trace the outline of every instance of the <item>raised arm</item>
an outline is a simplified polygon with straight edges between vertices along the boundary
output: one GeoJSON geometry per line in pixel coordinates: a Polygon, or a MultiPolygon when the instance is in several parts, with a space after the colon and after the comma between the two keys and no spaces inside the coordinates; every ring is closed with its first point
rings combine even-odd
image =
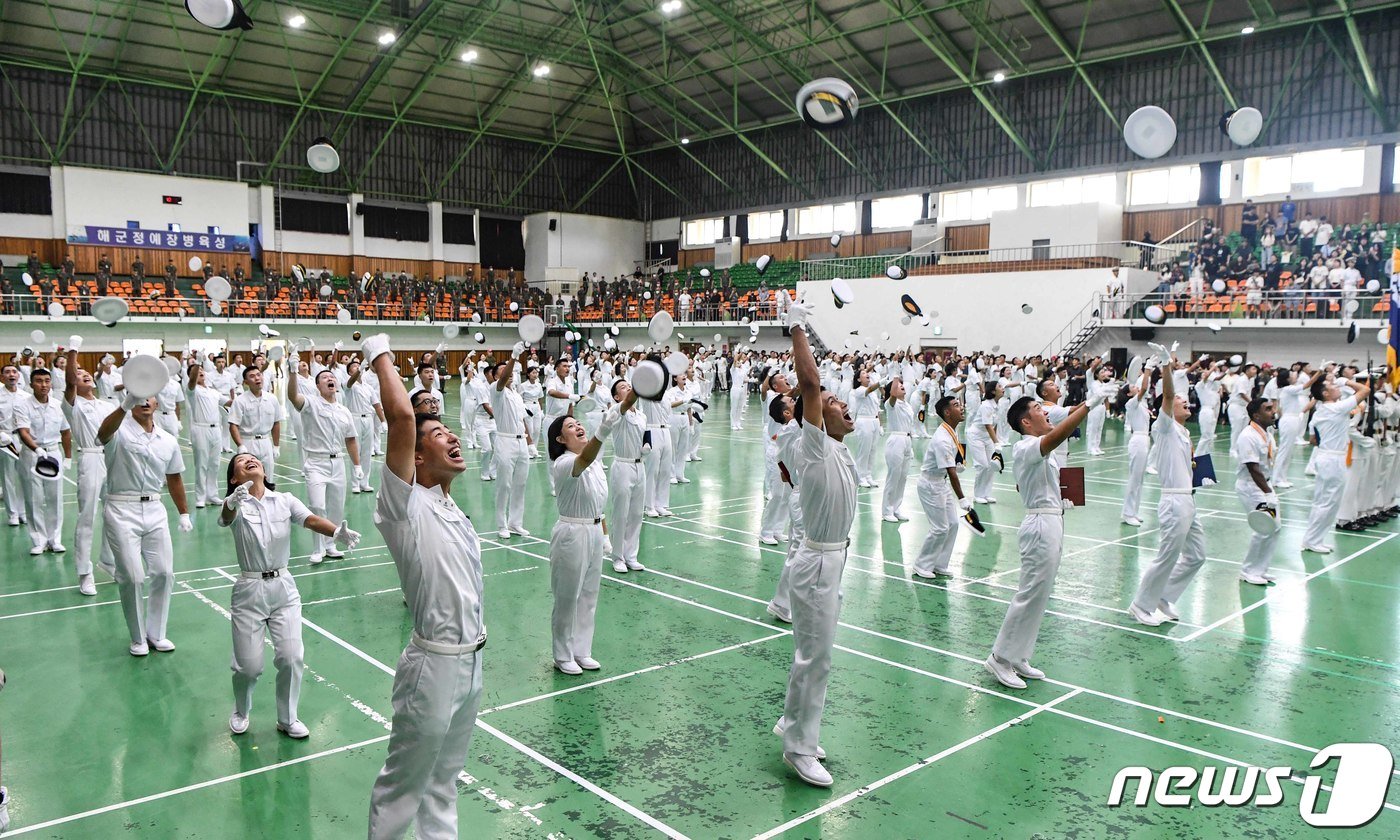
{"type": "Polygon", "coordinates": [[[78,374],[77,351],[82,342],[82,337],[74,335],[70,339],[70,345],[66,353],[68,374],[65,378],[64,401],[70,406],[75,405],[76,389],[78,374]]]}
{"type": "Polygon", "coordinates": [[[637,399],[635,391],[630,391],[619,406],[615,406],[606,412],[597,430],[575,461],[571,474],[575,477],[581,475],[584,470],[594,462],[601,451],[604,442],[610,435],[612,431],[621,420],[622,414],[631,409],[637,399]]]}
{"type": "Polygon", "coordinates": [[[824,428],[824,415],[820,397],[821,391],[820,374],[806,334],[807,322],[813,309],[810,304],[798,302],[789,309],[789,321],[793,347],[792,354],[799,392],[803,401],[803,423],[813,423],[817,428],[824,428]]]}
{"type": "Polygon", "coordinates": [[[305,404],[305,398],[299,394],[299,355],[294,352],[289,356],[289,372],[287,390],[288,400],[297,410],[301,410],[305,404]]]}
{"type": "Polygon", "coordinates": [[[386,447],[385,466],[397,477],[407,483],[412,483],[415,475],[416,423],[413,409],[403,382],[397,371],[387,335],[379,334],[366,339],[361,346],[368,362],[379,378],[382,405],[388,430],[386,447]]]}

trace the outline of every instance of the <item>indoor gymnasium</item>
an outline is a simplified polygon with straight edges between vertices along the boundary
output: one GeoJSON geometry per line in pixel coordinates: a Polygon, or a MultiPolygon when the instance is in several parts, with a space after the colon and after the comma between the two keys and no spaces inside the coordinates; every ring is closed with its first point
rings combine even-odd
{"type": "Polygon", "coordinates": [[[1400,197],[1400,2],[1346,0],[8,0],[0,8],[0,827],[7,838],[573,838],[1207,838],[1400,836],[1400,197]]]}

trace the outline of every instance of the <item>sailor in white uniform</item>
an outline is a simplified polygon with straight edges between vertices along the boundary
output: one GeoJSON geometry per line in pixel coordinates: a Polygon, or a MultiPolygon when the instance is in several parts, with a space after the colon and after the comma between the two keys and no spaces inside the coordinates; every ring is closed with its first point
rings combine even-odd
{"type": "MultiPolygon", "coordinates": [[[[1235,456],[1237,464],[1236,492],[1246,515],[1264,505],[1277,515],[1279,500],[1268,478],[1276,455],[1276,446],[1269,429],[1276,419],[1275,403],[1261,397],[1251,401],[1247,408],[1251,423],[1237,440],[1235,456]]],[[[1255,585],[1266,585],[1275,578],[1268,573],[1280,532],[1276,530],[1270,534],[1253,533],[1241,568],[1240,580],[1255,585]]]]}
{"type": "Polygon", "coordinates": [[[1302,551],[1324,554],[1332,552],[1332,537],[1346,484],[1347,474],[1346,460],[1352,412],[1365,401],[1370,391],[1369,385],[1359,379],[1349,382],[1338,380],[1318,379],[1311,387],[1311,396],[1316,402],[1311,425],[1317,436],[1314,494],[1307,528],[1302,541],[1302,551]],[[1343,399],[1343,387],[1349,390],[1343,399]]]}
{"type": "Polygon", "coordinates": [[[1138,382],[1129,384],[1129,397],[1124,406],[1124,431],[1128,436],[1128,470],[1121,513],[1123,523],[1135,527],[1141,527],[1140,508],[1143,487],[1147,469],[1150,446],[1151,417],[1148,405],[1152,378],[1151,371],[1145,365],[1138,382]]]}
{"type": "Polygon", "coordinates": [[[910,469],[913,461],[913,440],[919,429],[915,411],[906,399],[906,390],[903,378],[896,377],[885,385],[884,393],[889,435],[885,442],[886,484],[883,491],[882,504],[882,517],[885,522],[903,522],[909,519],[901,510],[910,469]]]}
{"type": "Polygon", "coordinates": [[[934,404],[941,422],[926,450],[917,484],[918,499],[929,521],[929,531],[913,563],[913,574],[924,579],[950,575],[950,562],[956,542],[959,518],[973,507],[973,498],[964,495],[959,474],[965,467],[966,456],[964,447],[958,440],[956,428],[964,419],[962,402],[955,396],[944,396],[934,404]]]}
{"type": "MultiPolygon", "coordinates": [[[[302,431],[300,440],[309,506],[314,513],[331,521],[344,519],[346,490],[345,455],[350,455],[355,480],[360,482],[364,477],[356,428],[348,409],[335,400],[339,385],[333,372],[327,369],[318,373],[314,380],[316,393],[308,395],[301,394],[301,385],[294,379],[288,382],[288,401],[301,417],[302,431]]],[[[313,550],[309,559],[310,564],[318,565],[328,558],[337,559],[344,556],[331,539],[316,533],[313,537],[313,550]]],[[[291,358],[295,367],[298,358],[294,353],[291,358]]]]}
{"type": "Polygon", "coordinates": [[[194,492],[197,510],[221,502],[218,481],[219,460],[223,434],[220,429],[223,418],[222,409],[233,404],[232,392],[222,393],[206,385],[206,370],[197,364],[188,367],[188,384],[189,396],[185,401],[189,407],[191,448],[194,462],[194,492]]]}
{"type": "MultiPolygon", "coordinates": [[[[93,377],[78,366],[77,355],[83,340],[77,335],[70,337],[67,355],[68,371],[62,408],[69,422],[77,458],[78,507],[74,538],[75,564],[80,594],[87,596],[97,595],[93,575],[93,543],[100,498],[106,479],[106,466],[102,447],[96,436],[102,422],[115,408],[111,403],[96,398],[93,377]]],[[[115,570],[111,549],[105,540],[100,540],[98,563],[111,575],[115,570]]]]}
{"type": "Polygon", "coordinates": [[[620,573],[645,570],[645,566],[638,559],[640,533],[645,503],[646,486],[643,465],[642,442],[646,427],[645,417],[632,399],[633,393],[627,379],[619,378],[612,383],[611,397],[618,406],[627,405],[611,435],[613,459],[608,471],[610,512],[607,518],[609,533],[617,535],[612,562],[613,571],[620,573]]]}
{"type": "Polygon", "coordinates": [[[229,434],[239,453],[246,452],[256,457],[270,476],[275,470],[275,461],[280,455],[281,420],[285,417],[281,401],[265,387],[265,372],[250,366],[243,371],[243,391],[235,397],[228,413],[229,434]]]}
{"type": "Polygon", "coordinates": [[[31,547],[30,555],[41,555],[46,550],[58,553],[67,551],[61,542],[64,512],[64,501],[62,476],[65,465],[71,458],[72,442],[69,422],[57,400],[51,398],[52,379],[48,369],[39,368],[32,371],[30,379],[31,395],[19,401],[15,413],[16,436],[22,445],[20,463],[31,547]],[[57,458],[59,474],[53,478],[42,477],[34,471],[38,460],[46,456],[57,458]]]}
{"type": "Polygon", "coordinates": [[[494,440],[494,456],[499,483],[495,493],[497,530],[500,540],[508,539],[513,535],[527,537],[531,534],[523,525],[526,486],[529,467],[528,449],[534,444],[525,422],[524,405],[519,394],[512,386],[517,367],[525,361],[526,347],[522,341],[516,343],[510,360],[497,365],[495,382],[489,393],[490,406],[496,425],[494,440]]]}

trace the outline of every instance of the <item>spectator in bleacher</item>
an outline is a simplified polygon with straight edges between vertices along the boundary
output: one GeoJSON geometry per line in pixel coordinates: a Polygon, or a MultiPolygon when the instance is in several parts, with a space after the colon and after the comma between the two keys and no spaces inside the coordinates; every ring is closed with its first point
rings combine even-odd
{"type": "Polygon", "coordinates": [[[1257,241],[1259,218],[1258,211],[1252,200],[1246,200],[1242,211],[1240,232],[1246,243],[1253,248],[1257,241]]]}
{"type": "Polygon", "coordinates": [[[110,275],[106,272],[99,271],[95,276],[95,285],[97,297],[105,297],[109,295],[110,275]]]}
{"type": "Polygon", "coordinates": [[[0,263],[0,303],[1,311],[5,314],[13,314],[14,309],[13,304],[13,285],[8,276],[3,276],[3,265],[0,263]]]}
{"type": "Polygon", "coordinates": [[[1279,213],[1286,221],[1291,226],[1294,222],[1297,210],[1297,204],[1292,200],[1291,195],[1286,195],[1284,200],[1279,207],[1279,213]]]}
{"type": "Polygon", "coordinates": [[[58,296],[63,297],[67,297],[69,293],[70,278],[60,270],[57,277],[58,296]]]}
{"type": "Polygon", "coordinates": [[[1155,245],[1156,241],[1152,236],[1151,231],[1145,231],[1141,238],[1139,247],[1140,255],[1139,268],[1146,270],[1151,266],[1155,249],[1151,246],[1155,245]]]}
{"type": "Polygon", "coordinates": [[[41,312],[46,308],[48,301],[52,300],[53,296],[53,282],[51,277],[46,274],[38,278],[39,295],[38,300],[38,305],[41,312]]]}
{"type": "Polygon", "coordinates": [[[1284,256],[1284,261],[1289,261],[1289,259],[1296,259],[1300,257],[1299,247],[1300,245],[1300,233],[1296,225],[1289,224],[1283,231],[1280,243],[1281,251],[1284,256]]]}
{"type": "Polygon", "coordinates": [[[214,272],[211,261],[207,257],[203,260],[202,275],[203,279],[206,284],[213,275],[214,277],[214,272]]]}
{"type": "Polygon", "coordinates": [[[1304,260],[1310,261],[1313,257],[1316,245],[1316,237],[1319,227],[1319,223],[1313,219],[1311,212],[1305,212],[1304,219],[1297,226],[1300,237],[1300,253],[1304,260]]]}
{"type": "Polygon", "coordinates": [[[1315,237],[1315,250],[1321,252],[1325,259],[1331,257],[1334,248],[1331,241],[1334,233],[1334,226],[1328,221],[1328,216],[1320,216],[1315,237]]]}
{"type": "Polygon", "coordinates": [[[1273,259],[1277,238],[1273,224],[1270,222],[1265,224],[1262,235],[1259,240],[1261,263],[1266,265],[1273,259]]]}
{"type": "Polygon", "coordinates": [[[40,261],[35,251],[31,251],[26,263],[28,273],[33,277],[37,278],[39,274],[41,265],[40,261]]]}

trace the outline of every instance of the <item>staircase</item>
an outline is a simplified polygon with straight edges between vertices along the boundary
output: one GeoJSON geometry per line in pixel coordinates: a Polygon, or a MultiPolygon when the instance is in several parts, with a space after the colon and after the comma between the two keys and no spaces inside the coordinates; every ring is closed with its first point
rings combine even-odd
{"type": "Polygon", "coordinates": [[[1102,323],[1097,319],[1093,319],[1083,325],[1070,341],[1060,351],[1059,356],[1075,356],[1085,347],[1089,344],[1102,328],[1102,323]]]}
{"type": "Polygon", "coordinates": [[[1100,311],[1103,296],[1095,293],[1085,305],[1040,353],[1043,357],[1076,355],[1092,341],[1103,327],[1103,322],[1100,311]]]}

